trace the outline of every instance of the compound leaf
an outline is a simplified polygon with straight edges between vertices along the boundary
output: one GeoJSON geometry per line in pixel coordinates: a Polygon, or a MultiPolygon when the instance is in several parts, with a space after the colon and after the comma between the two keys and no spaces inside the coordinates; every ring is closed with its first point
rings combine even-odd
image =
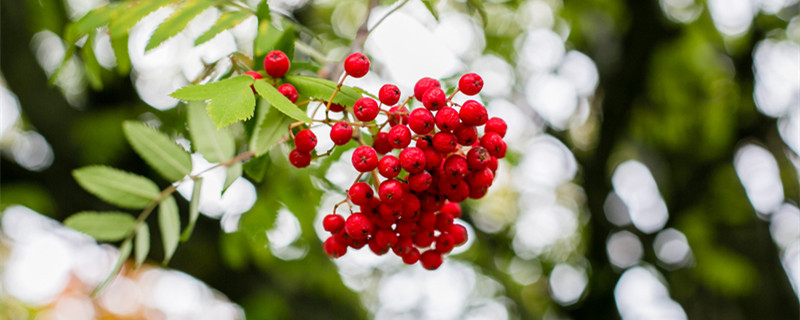
{"type": "Polygon", "coordinates": [[[252,77],[248,75],[242,75],[208,84],[190,86],[179,89],[171,94],[172,97],[187,101],[211,100],[206,109],[217,128],[221,128],[238,121],[247,120],[253,116],[255,104],[255,98],[250,86],[254,81],[252,77]]]}

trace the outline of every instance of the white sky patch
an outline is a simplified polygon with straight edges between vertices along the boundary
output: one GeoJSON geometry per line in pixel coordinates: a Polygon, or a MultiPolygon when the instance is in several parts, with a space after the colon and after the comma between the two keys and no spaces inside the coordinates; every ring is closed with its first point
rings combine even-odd
{"type": "Polygon", "coordinates": [[[687,315],[680,305],[670,298],[668,290],[661,279],[661,275],[652,270],[642,267],[634,267],[624,272],[618,281],[614,291],[614,295],[618,310],[622,319],[630,320],[639,319],[687,319],[687,315]]]}
{"type": "Polygon", "coordinates": [[[565,53],[565,48],[563,39],[557,34],[551,30],[547,29],[536,29],[528,33],[519,51],[520,65],[530,71],[537,72],[548,72],[554,70],[561,62],[565,53]]]}
{"type": "Polygon", "coordinates": [[[643,163],[633,160],[629,160],[619,165],[615,170],[612,179],[612,184],[615,192],[625,204],[627,208],[634,226],[638,229],[646,233],[652,233],[661,229],[666,223],[668,219],[668,213],[666,205],[659,192],[658,187],[649,169],[643,163]]]}
{"type": "Polygon", "coordinates": [[[587,56],[579,51],[571,50],[564,56],[562,64],[558,69],[558,74],[572,83],[579,95],[583,97],[589,96],[593,94],[598,84],[599,76],[597,68],[594,62],[587,56]]]}
{"type": "Polygon", "coordinates": [[[558,264],[553,269],[549,278],[550,291],[554,299],[560,304],[565,306],[573,304],[579,300],[583,293],[588,283],[588,278],[584,269],[580,267],[573,266],[568,264],[558,264]]]}
{"type": "Polygon", "coordinates": [[[776,160],[770,152],[762,147],[752,144],[747,144],[737,150],[734,159],[734,167],[741,182],[744,187],[748,198],[756,211],[767,215],[780,207],[784,200],[784,193],[778,165],[776,160]]]}
{"type": "Polygon", "coordinates": [[[555,129],[560,130],[566,129],[570,119],[577,109],[578,103],[578,92],[573,83],[563,77],[552,74],[542,74],[533,76],[529,79],[525,88],[525,96],[529,105],[545,120],[555,129]]]}
{"type": "Polygon", "coordinates": [[[685,235],[676,229],[669,228],[659,232],[656,237],[653,243],[654,250],[658,259],[663,262],[671,266],[678,267],[684,266],[690,259],[691,255],[691,249],[685,235]]]}
{"type": "Polygon", "coordinates": [[[753,53],[753,65],[756,77],[754,95],[757,109],[763,114],[773,117],[780,117],[797,108],[800,103],[800,72],[796,72],[800,69],[800,45],[790,41],[779,41],[767,39],[758,43],[753,53]]]}
{"type": "Polygon", "coordinates": [[[757,14],[758,10],[754,1],[748,0],[708,0],[708,7],[715,27],[722,33],[729,36],[740,36],[748,30],[752,22],[753,17],[757,14]]]}
{"type": "Polygon", "coordinates": [[[637,264],[641,259],[643,255],[643,247],[641,242],[636,235],[628,231],[623,230],[610,235],[607,241],[606,250],[609,257],[609,261],[614,265],[622,269],[630,267],[637,264]]]}

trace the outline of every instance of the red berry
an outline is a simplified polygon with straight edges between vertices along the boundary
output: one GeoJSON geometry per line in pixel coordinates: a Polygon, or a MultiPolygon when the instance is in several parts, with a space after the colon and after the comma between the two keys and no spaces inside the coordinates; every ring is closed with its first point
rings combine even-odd
{"type": "Polygon", "coordinates": [[[484,129],[485,132],[494,132],[503,137],[504,137],[507,131],[507,125],[505,121],[500,118],[496,117],[491,117],[487,122],[484,129]]]}
{"type": "Polygon", "coordinates": [[[424,106],[431,111],[435,111],[440,109],[446,105],[446,96],[444,92],[441,88],[435,87],[431,88],[424,93],[422,101],[424,106]]]}
{"type": "Polygon", "coordinates": [[[468,100],[463,104],[459,113],[459,116],[463,124],[471,126],[477,126],[484,125],[488,120],[488,115],[485,107],[476,101],[472,100],[468,100]]]}
{"type": "Polygon", "coordinates": [[[441,195],[433,193],[429,190],[427,192],[419,194],[418,196],[420,200],[421,204],[421,209],[424,211],[431,211],[431,212],[439,210],[444,204],[444,200],[441,195]]]}
{"type": "Polygon", "coordinates": [[[439,167],[441,164],[443,160],[442,161],[442,156],[433,149],[424,149],[426,160],[426,170],[432,170],[439,167]]]}
{"type": "Polygon", "coordinates": [[[378,209],[381,218],[386,219],[390,219],[391,222],[388,224],[391,225],[396,219],[402,215],[403,211],[403,204],[398,202],[390,204],[388,203],[382,202],[378,209]]]}
{"type": "MultiPolygon", "coordinates": [[[[355,249],[360,249],[366,245],[368,240],[364,239],[355,239],[348,236],[347,241],[347,245],[355,249]]],[[[347,234],[344,231],[343,234],[347,234]]]]}
{"type": "Polygon", "coordinates": [[[434,229],[421,229],[412,237],[416,246],[422,248],[430,246],[435,240],[434,229]]]}
{"type": "Polygon", "coordinates": [[[393,105],[399,101],[401,92],[397,86],[390,84],[386,84],[380,88],[379,93],[379,100],[385,105],[389,106],[393,105]]]}
{"type": "Polygon", "coordinates": [[[486,195],[488,188],[486,187],[470,187],[469,192],[469,198],[475,199],[479,199],[486,195]]]}
{"type": "Polygon", "coordinates": [[[370,66],[370,62],[368,58],[364,55],[360,53],[354,53],[347,57],[344,63],[344,68],[347,74],[355,78],[360,78],[367,74],[370,66]]]}
{"type": "Polygon", "coordinates": [[[410,237],[406,236],[402,236],[400,237],[399,237],[396,243],[392,248],[392,249],[396,255],[402,256],[406,254],[411,251],[412,248],[413,250],[413,241],[410,237]]]}
{"type": "Polygon", "coordinates": [[[417,222],[417,224],[419,228],[426,229],[434,229],[436,222],[437,217],[435,213],[433,212],[423,212],[417,222]]]}
{"type": "Polygon", "coordinates": [[[387,246],[382,246],[375,237],[372,237],[368,242],[369,247],[372,252],[379,256],[385,254],[390,250],[387,246]]]}
{"type": "Polygon", "coordinates": [[[378,191],[381,201],[385,204],[395,204],[400,202],[403,197],[404,193],[404,187],[402,183],[396,180],[387,180],[382,182],[379,186],[379,191],[378,191]]]}
{"type": "Polygon", "coordinates": [[[352,156],[352,162],[355,169],[360,172],[368,172],[376,168],[378,163],[378,159],[377,154],[373,148],[368,146],[361,146],[356,148],[352,156]]]}
{"type": "Polygon", "coordinates": [[[498,168],[498,160],[496,157],[492,156],[489,161],[487,167],[491,169],[494,173],[498,168]]]}
{"type": "Polygon", "coordinates": [[[472,145],[478,140],[478,132],[476,128],[472,126],[461,125],[456,128],[453,132],[456,137],[459,144],[467,146],[472,145]]]}
{"type": "Polygon", "coordinates": [[[345,107],[339,104],[333,103],[331,103],[329,109],[331,111],[336,112],[340,112],[346,109],[345,108],[345,107]]]}
{"type": "Polygon", "coordinates": [[[422,172],[425,168],[426,164],[425,153],[422,149],[415,147],[409,147],[402,150],[400,154],[400,163],[403,169],[412,174],[422,172]]]}
{"type": "Polygon", "coordinates": [[[276,50],[269,53],[265,56],[264,63],[264,68],[267,73],[271,76],[275,78],[280,78],[284,76],[288,71],[290,67],[290,62],[288,58],[285,53],[279,50],[276,50]]]}
{"type": "Polygon", "coordinates": [[[443,261],[442,255],[434,250],[429,250],[421,254],[420,258],[420,262],[423,267],[428,270],[435,270],[439,268],[443,261]]]}
{"type": "Polygon", "coordinates": [[[343,229],[345,224],[345,220],[341,215],[335,214],[328,214],[323,220],[323,226],[326,231],[333,233],[337,233],[343,229]]]}
{"type": "Polygon", "coordinates": [[[248,71],[243,74],[249,75],[255,80],[261,79],[263,78],[261,74],[255,71],[248,71]]]}
{"type": "Polygon", "coordinates": [[[459,112],[454,109],[450,107],[445,107],[438,111],[435,117],[436,126],[441,130],[447,132],[454,130],[455,128],[459,126],[459,112]]]}
{"type": "Polygon", "coordinates": [[[445,212],[441,212],[436,216],[436,220],[435,229],[443,232],[449,230],[450,226],[453,224],[454,218],[450,213],[445,212]]]}
{"type": "Polygon", "coordinates": [[[496,133],[492,132],[487,132],[480,140],[480,145],[486,149],[493,157],[501,158],[505,157],[507,146],[500,135],[496,133]]]}
{"type": "Polygon", "coordinates": [[[453,236],[447,233],[442,233],[436,238],[435,245],[435,249],[437,253],[444,254],[449,253],[455,245],[455,241],[453,236]]]}
{"type": "Polygon", "coordinates": [[[426,171],[422,171],[416,174],[412,174],[407,177],[410,189],[417,192],[421,192],[427,190],[430,186],[432,182],[432,178],[431,174],[426,171]]]}
{"type": "Polygon", "coordinates": [[[286,83],[288,84],[283,84],[277,88],[279,92],[293,103],[297,102],[298,98],[298,93],[296,89],[293,85],[286,83]]]}
{"type": "Polygon", "coordinates": [[[462,212],[461,208],[459,204],[455,202],[451,202],[447,201],[440,210],[443,213],[447,213],[451,214],[454,218],[460,218],[462,214],[462,212]]]}
{"type": "Polygon", "coordinates": [[[313,150],[317,144],[317,138],[315,134],[309,129],[303,129],[296,134],[294,139],[296,149],[302,152],[309,152],[313,150]]]}
{"type": "Polygon", "coordinates": [[[361,182],[357,182],[351,186],[348,190],[348,195],[352,203],[361,206],[366,206],[372,203],[373,197],[373,191],[371,187],[367,183],[361,182]]]}
{"type": "Polygon", "coordinates": [[[486,167],[489,163],[491,156],[487,150],[481,146],[477,146],[470,149],[467,154],[467,160],[470,170],[481,170],[486,167]]]}
{"type": "Polygon", "coordinates": [[[386,132],[381,132],[374,138],[373,146],[377,152],[381,154],[385,154],[391,151],[392,147],[389,141],[389,134],[386,132]]]}
{"type": "Polygon", "coordinates": [[[453,242],[456,247],[465,243],[467,239],[467,231],[465,227],[461,225],[457,224],[452,224],[454,225],[451,225],[447,232],[448,233],[453,236],[453,242]]]}
{"type": "Polygon", "coordinates": [[[369,97],[363,97],[358,99],[353,107],[356,118],[360,121],[367,122],[371,121],[375,119],[379,112],[379,108],[377,102],[373,99],[369,97]]]}
{"type": "Polygon", "coordinates": [[[418,138],[417,137],[416,147],[420,148],[424,150],[433,148],[432,147],[432,135],[424,135],[418,138]]]}
{"type": "Polygon", "coordinates": [[[478,75],[474,73],[469,73],[464,75],[460,78],[458,86],[460,91],[466,95],[472,96],[478,94],[481,90],[483,86],[483,82],[482,78],[478,75]]]}
{"type": "Polygon", "coordinates": [[[417,218],[420,213],[421,205],[420,200],[414,195],[409,193],[405,193],[401,200],[403,208],[402,217],[405,217],[413,219],[417,218]]]}
{"type": "Polygon", "coordinates": [[[337,241],[335,237],[330,237],[324,242],[323,247],[324,251],[332,258],[337,258],[342,256],[346,254],[347,250],[347,244],[337,241]]]}
{"type": "Polygon", "coordinates": [[[434,88],[440,88],[440,83],[436,80],[428,77],[424,77],[418,81],[415,85],[414,90],[414,94],[415,98],[419,101],[423,101],[423,96],[429,89],[434,88]]]}
{"type": "Polygon", "coordinates": [[[409,117],[408,125],[412,131],[418,134],[426,134],[430,132],[434,129],[435,119],[432,113],[427,109],[421,108],[417,108],[412,111],[409,117]]]}
{"type": "Polygon", "coordinates": [[[405,107],[395,106],[389,109],[389,114],[389,118],[388,118],[390,126],[395,126],[399,124],[403,124],[404,125],[408,124],[408,111],[405,107]]]}
{"type": "Polygon", "coordinates": [[[335,145],[342,145],[346,144],[351,140],[353,133],[353,127],[346,122],[340,121],[333,125],[330,132],[330,137],[335,145]]]}
{"type": "Polygon", "coordinates": [[[348,236],[355,239],[366,239],[373,231],[374,227],[372,222],[364,215],[360,213],[354,213],[347,218],[344,229],[348,236]]]}
{"type": "Polygon", "coordinates": [[[389,229],[378,229],[374,237],[374,238],[378,246],[382,248],[388,249],[389,247],[393,247],[397,244],[398,240],[397,234],[393,230],[389,229]]]}
{"type": "Polygon", "coordinates": [[[455,150],[457,145],[457,141],[456,137],[452,133],[446,132],[439,132],[434,135],[433,140],[433,147],[436,152],[443,153],[449,153],[455,150]]]}
{"type": "Polygon", "coordinates": [[[402,259],[405,264],[412,265],[418,261],[420,261],[419,260],[421,256],[418,249],[412,247],[406,254],[402,256],[402,259]]]}
{"type": "Polygon", "coordinates": [[[457,154],[452,154],[444,161],[443,170],[447,179],[455,180],[458,179],[463,179],[467,174],[469,169],[467,161],[464,156],[457,154]]]}
{"type": "Polygon", "coordinates": [[[307,167],[310,163],[311,159],[311,155],[309,152],[305,152],[295,149],[290,152],[289,156],[289,160],[292,165],[298,168],[302,168],[307,167]]]}
{"type": "Polygon", "coordinates": [[[490,187],[494,179],[494,175],[489,167],[484,169],[475,171],[467,177],[467,181],[470,185],[470,187],[490,187]]]}
{"type": "Polygon", "coordinates": [[[386,155],[380,159],[378,166],[378,170],[381,175],[389,179],[396,177],[400,173],[401,169],[401,161],[396,157],[392,155],[386,155]]]}
{"type": "Polygon", "coordinates": [[[410,143],[411,139],[411,133],[408,127],[404,125],[396,125],[390,129],[388,139],[389,139],[389,143],[393,148],[400,149],[407,147],[410,143]]]}

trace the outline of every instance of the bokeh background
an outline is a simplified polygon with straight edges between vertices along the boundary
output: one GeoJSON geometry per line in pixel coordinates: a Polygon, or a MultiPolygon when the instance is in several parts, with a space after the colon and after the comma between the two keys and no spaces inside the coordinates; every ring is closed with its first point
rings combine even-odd
{"type": "MultiPolygon", "coordinates": [[[[171,319],[362,319],[798,319],[800,315],[800,155],[800,6],[797,0],[548,0],[483,2],[485,19],[475,9],[475,1],[437,1],[438,22],[420,1],[270,1],[274,27],[298,29],[295,60],[318,62],[335,81],[338,63],[353,49],[363,50],[373,61],[369,76],[345,82],[375,92],[384,83],[396,83],[406,95],[423,75],[443,79],[451,87],[464,72],[478,72],[487,83],[480,97],[492,114],[507,120],[510,156],[501,163],[496,182],[485,199],[464,203],[470,240],[434,272],[404,265],[396,256],[376,257],[366,248],[332,261],[321,251],[321,217],[330,212],[356,173],[346,162],[322,161],[300,171],[287,164],[288,145],[270,153],[268,172],[261,183],[241,178],[221,194],[225,171],[211,171],[204,184],[201,218],[190,242],[181,245],[167,269],[154,262],[134,272],[128,268],[97,298],[88,297],[93,287],[104,278],[118,254],[113,244],[99,244],[59,223],[77,211],[112,209],[77,186],[69,172],[87,164],[106,164],[147,175],[166,186],[125,143],[121,121],[135,118],[160,128],[186,146],[185,107],[167,94],[193,81],[209,65],[237,51],[252,57],[257,24],[254,16],[197,48],[191,44],[221,14],[217,8],[206,9],[181,33],[145,55],[144,46],[151,33],[174,9],[166,6],[145,17],[131,30],[129,41],[130,72],[121,72],[107,36],[82,45],[96,54],[96,60],[71,57],[54,87],[47,80],[65,56],[64,26],[107,0],[3,0],[0,4],[0,177],[0,319],[166,318],[171,319]],[[370,32],[366,40],[355,35],[366,18],[370,32]]],[[[193,155],[195,171],[211,165],[199,155],[193,155]]],[[[191,185],[178,191],[189,198],[191,185]]],[[[258,1],[242,1],[254,9],[258,1]]]]}

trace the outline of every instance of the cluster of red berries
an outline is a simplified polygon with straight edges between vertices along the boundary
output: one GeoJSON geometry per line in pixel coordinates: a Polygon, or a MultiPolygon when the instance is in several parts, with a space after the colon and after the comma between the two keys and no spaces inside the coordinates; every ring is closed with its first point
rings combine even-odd
{"type": "MultiPolygon", "coordinates": [[[[331,127],[330,138],[337,147],[357,139],[362,145],[354,150],[351,160],[354,168],[361,173],[347,192],[347,198],[339,204],[356,205],[361,209],[345,218],[334,212],[323,219],[323,228],[332,234],[323,244],[324,252],[335,258],[345,255],[348,248],[359,249],[367,245],[376,255],[383,255],[391,250],[407,264],[421,263],[424,268],[434,270],[441,265],[444,255],[467,240],[466,228],[453,222],[462,215],[459,203],[468,198],[477,199],[483,197],[493,182],[499,159],[505,157],[507,145],[503,140],[507,127],[501,118],[489,118],[485,106],[474,100],[469,100],[460,105],[450,100],[458,92],[471,96],[478,94],[483,86],[482,77],[470,72],[460,78],[457,90],[448,97],[438,80],[425,77],[416,83],[413,96],[399,104],[401,94],[398,86],[386,84],[378,92],[378,101],[370,97],[362,97],[352,106],[342,106],[326,101],[326,120],[313,120],[331,127]],[[378,127],[371,146],[361,138],[362,131],[353,128],[378,127]],[[343,112],[343,120],[330,120],[327,112],[343,112]],[[415,99],[423,105],[409,111],[411,99],[415,99]],[[359,180],[366,174],[371,175],[373,185],[359,180]],[[376,123],[375,118],[382,113],[388,117],[383,123],[376,123]],[[351,115],[358,121],[350,121],[351,115]]],[[[318,141],[314,133],[307,128],[293,134],[295,148],[289,155],[290,163],[299,169],[308,166],[318,141]]],[[[361,78],[369,71],[370,62],[364,54],[354,53],[344,61],[345,76],[361,78]]],[[[271,77],[283,77],[289,68],[289,59],[277,50],[267,55],[264,68],[271,77]]],[[[288,97],[298,95],[293,86],[280,91],[288,97]]]]}

